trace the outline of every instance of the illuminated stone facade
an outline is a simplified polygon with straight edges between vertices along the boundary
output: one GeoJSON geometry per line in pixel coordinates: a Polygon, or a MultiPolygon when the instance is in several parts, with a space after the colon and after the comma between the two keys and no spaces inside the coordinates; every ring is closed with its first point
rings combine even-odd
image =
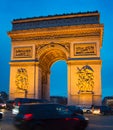
{"type": "Polygon", "coordinates": [[[50,95],[50,68],[52,64],[59,60],[65,60],[67,64],[68,69],[67,73],[68,77],[68,104],[85,104],[89,105],[94,104],[101,104],[101,95],[102,97],[101,88],[101,70],[102,62],[100,58],[100,50],[102,46],[103,28],[103,24],[100,24],[100,16],[98,12],[89,12],[87,13],[69,14],[44,17],[21,19],[14,20],[12,23],[12,31],[8,32],[8,34],[12,41],[12,51],[10,65],[10,98],[12,99],[18,97],[44,98],[49,99],[50,95]]]}

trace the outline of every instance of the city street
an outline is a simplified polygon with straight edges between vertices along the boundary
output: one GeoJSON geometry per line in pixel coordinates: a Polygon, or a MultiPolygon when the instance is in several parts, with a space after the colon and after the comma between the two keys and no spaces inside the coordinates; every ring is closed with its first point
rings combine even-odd
{"type": "Polygon", "coordinates": [[[13,125],[12,123],[13,119],[13,117],[11,113],[11,111],[7,111],[6,109],[5,112],[3,108],[4,116],[2,120],[0,120],[0,130],[16,130],[13,125]]]}
{"type": "Polygon", "coordinates": [[[89,125],[87,129],[85,130],[113,130],[113,115],[109,115],[111,116],[107,115],[103,116],[99,115],[95,115],[89,114],[90,115],[86,115],[89,119],[89,125]]]}
{"type": "MultiPolygon", "coordinates": [[[[107,116],[109,115],[105,116],[102,116],[89,114],[85,114],[85,116],[89,118],[89,125],[87,129],[85,130],[113,130],[113,116],[107,116]]],[[[0,130],[16,130],[14,126],[13,125],[12,120],[13,122],[13,117],[11,113],[11,111],[5,111],[4,113],[4,117],[0,122],[0,130]]]]}

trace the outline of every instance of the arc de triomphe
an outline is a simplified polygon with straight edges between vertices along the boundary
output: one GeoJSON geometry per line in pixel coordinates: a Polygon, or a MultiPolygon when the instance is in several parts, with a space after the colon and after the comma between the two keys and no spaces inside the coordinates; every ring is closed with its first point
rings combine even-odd
{"type": "Polygon", "coordinates": [[[12,30],[8,34],[12,41],[11,55],[10,68],[10,98],[12,99],[18,97],[43,98],[49,99],[50,95],[50,68],[52,64],[59,60],[65,60],[67,64],[67,72],[68,78],[67,76],[68,92],[68,104],[101,104],[101,98],[102,94],[101,89],[101,72],[102,62],[100,58],[100,50],[102,46],[103,28],[103,24],[100,24],[100,16],[99,12],[89,12],[85,13],[67,14],[62,15],[58,15],[43,17],[38,17],[21,19],[17,19],[12,21],[12,30]]]}

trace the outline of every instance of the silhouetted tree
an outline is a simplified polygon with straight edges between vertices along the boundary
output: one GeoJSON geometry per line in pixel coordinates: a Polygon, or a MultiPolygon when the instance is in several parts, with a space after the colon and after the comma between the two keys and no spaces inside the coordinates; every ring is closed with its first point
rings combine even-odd
{"type": "Polygon", "coordinates": [[[0,93],[0,97],[4,99],[5,101],[8,100],[9,95],[4,91],[1,91],[0,93]]]}

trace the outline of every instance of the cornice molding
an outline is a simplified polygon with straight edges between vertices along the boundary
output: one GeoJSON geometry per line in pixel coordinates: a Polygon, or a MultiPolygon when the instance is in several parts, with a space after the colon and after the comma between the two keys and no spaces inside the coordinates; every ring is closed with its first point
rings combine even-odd
{"type": "Polygon", "coordinates": [[[83,61],[79,60],[70,60],[66,62],[68,63],[66,64],[70,65],[74,64],[75,65],[82,65],[86,64],[95,65],[101,65],[102,64],[102,60],[81,60],[83,61]]]}
{"type": "Polygon", "coordinates": [[[39,62],[20,62],[16,61],[18,62],[11,62],[9,63],[11,67],[12,66],[38,66],[39,64],[39,62]]]}
{"type": "Polygon", "coordinates": [[[8,32],[8,34],[12,39],[12,41],[17,41],[34,40],[40,40],[60,38],[70,38],[87,37],[93,37],[98,36],[100,40],[100,47],[102,46],[103,28],[103,24],[90,24],[86,25],[82,25],[74,26],[70,26],[66,27],[68,26],[56,27],[48,28],[36,29],[24,30],[14,31],[8,32]]]}
{"type": "Polygon", "coordinates": [[[103,29],[103,24],[88,24],[86,25],[79,25],[67,26],[53,27],[45,28],[41,28],[37,29],[36,27],[36,29],[22,30],[12,31],[8,32],[8,34],[11,38],[15,36],[23,35],[24,37],[32,35],[38,36],[42,35],[41,36],[47,35],[48,33],[48,35],[54,32],[62,34],[66,33],[66,34],[70,32],[73,32],[78,31],[78,32],[82,31],[82,32],[90,30],[90,31],[92,30],[103,29]]]}

